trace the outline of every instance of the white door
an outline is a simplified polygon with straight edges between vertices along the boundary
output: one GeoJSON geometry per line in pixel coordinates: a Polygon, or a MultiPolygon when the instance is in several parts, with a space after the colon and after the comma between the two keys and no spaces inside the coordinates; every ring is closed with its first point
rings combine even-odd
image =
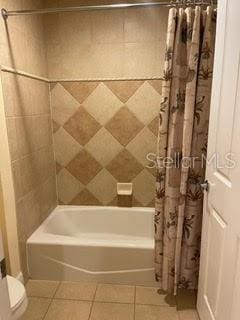
{"type": "MultiPolygon", "coordinates": [[[[11,315],[10,306],[8,291],[6,277],[3,278],[2,274],[4,270],[1,268],[1,264],[0,267],[0,320],[5,320],[10,319],[10,313],[11,315]]],[[[2,239],[1,230],[0,232],[0,262],[2,262],[4,257],[4,255],[2,243],[2,239]]]]}
{"type": "Polygon", "coordinates": [[[204,205],[203,232],[201,257],[199,287],[197,307],[201,320],[240,320],[240,314],[240,0],[218,0],[218,7],[216,45],[210,123],[209,137],[208,160],[215,154],[215,161],[218,157],[218,166],[213,161],[207,165],[206,177],[210,185],[209,192],[205,194],[204,205]],[[225,166],[234,165],[230,161],[226,161],[227,156],[237,163],[232,169],[225,166]]]}

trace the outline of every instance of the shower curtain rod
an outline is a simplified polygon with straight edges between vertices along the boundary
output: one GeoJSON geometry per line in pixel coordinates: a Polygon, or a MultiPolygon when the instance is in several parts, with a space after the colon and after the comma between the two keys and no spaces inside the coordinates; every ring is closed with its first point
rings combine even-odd
{"type": "Polygon", "coordinates": [[[137,8],[152,7],[163,6],[167,7],[178,6],[185,6],[208,5],[216,5],[218,1],[214,0],[205,1],[199,0],[195,0],[190,1],[184,0],[180,0],[176,1],[157,2],[135,3],[116,4],[98,5],[84,5],[76,7],[49,8],[44,9],[28,10],[9,11],[4,8],[1,9],[2,18],[6,19],[11,16],[35,15],[44,14],[58,13],[69,12],[86,11],[95,10],[110,10],[114,9],[137,8]]]}

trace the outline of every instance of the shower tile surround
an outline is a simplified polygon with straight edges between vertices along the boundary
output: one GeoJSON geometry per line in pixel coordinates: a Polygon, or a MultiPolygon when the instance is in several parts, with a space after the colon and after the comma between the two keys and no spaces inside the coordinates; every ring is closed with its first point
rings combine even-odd
{"type": "MultiPolygon", "coordinates": [[[[80,204],[116,205],[116,181],[130,181],[134,183],[134,191],[133,206],[153,206],[154,186],[154,176],[152,171],[146,168],[146,153],[155,151],[155,144],[157,132],[157,114],[161,91],[161,81],[100,81],[105,78],[150,78],[162,75],[167,17],[167,9],[122,10],[105,13],[101,12],[63,14],[44,16],[15,17],[8,20],[8,33],[1,19],[0,52],[1,65],[51,79],[69,79],[73,82],[56,81],[50,85],[50,97],[47,83],[20,75],[1,72],[6,118],[15,188],[19,243],[23,274],[27,278],[25,245],[27,239],[48,215],[52,208],[56,206],[55,169],[57,174],[57,191],[59,203],[80,204]],[[96,82],[76,81],[77,79],[99,78],[96,82]],[[54,154],[52,142],[52,128],[54,135],[54,154]],[[53,118],[49,108],[50,99],[53,113],[53,118]]],[[[11,10],[82,5],[83,1],[72,0],[42,1],[23,0],[19,2],[0,0],[1,6],[11,10]]],[[[99,4],[104,2],[95,0],[99,4]]]]}
{"type": "Polygon", "coordinates": [[[155,153],[158,109],[161,97],[161,80],[146,81],[63,82],[56,83],[51,85],[51,101],[54,136],[54,148],[57,172],[57,187],[60,204],[85,205],[117,205],[116,186],[117,182],[133,182],[133,206],[154,206],[154,169],[146,168],[153,163],[146,158],[147,154],[155,153]]]}
{"type": "Polygon", "coordinates": [[[2,82],[4,97],[4,103],[10,150],[14,183],[18,232],[20,255],[24,277],[27,278],[26,252],[26,242],[29,237],[56,206],[57,202],[56,191],[56,183],[54,159],[52,140],[51,119],[49,101],[49,87],[47,83],[40,81],[8,73],[2,73],[2,82]]]}

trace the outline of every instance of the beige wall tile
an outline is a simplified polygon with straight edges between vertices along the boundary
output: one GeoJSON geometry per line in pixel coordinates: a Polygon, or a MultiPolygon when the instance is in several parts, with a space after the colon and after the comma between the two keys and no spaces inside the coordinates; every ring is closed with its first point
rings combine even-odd
{"type": "Polygon", "coordinates": [[[135,114],[138,119],[146,125],[148,124],[158,115],[161,98],[160,94],[146,81],[126,103],[129,109],[135,114]]]}
{"type": "Polygon", "coordinates": [[[141,164],[125,149],[124,149],[107,165],[107,169],[115,178],[118,182],[131,182],[139,173],[143,168],[141,164]]]}
{"type": "Polygon", "coordinates": [[[79,106],[78,100],[77,102],[73,97],[61,84],[57,83],[51,91],[51,99],[52,117],[54,121],[60,125],[62,125],[75,113],[79,106]]]}
{"type": "MultiPolygon", "coordinates": [[[[44,22],[47,38],[48,71],[51,78],[66,78],[116,77],[144,77],[156,75],[161,76],[164,57],[168,10],[160,10],[156,8],[145,9],[117,10],[76,13],[62,14],[52,19],[45,18],[44,22]]],[[[78,6],[80,1],[76,1],[78,6]]],[[[57,4],[61,6],[62,2],[57,4]]],[[[100,1],[97,3],[104,3],[100,1]]]]}
{"type": "Polygon", "coordinates": [[[99,123],[103,125],[107,123],[107,122],[120,108],[123,104],[122,103],[112,92],[104,83],[100,83],[97,87],[91,94],[84,102],[83,104],[86,109],[99,123]]]}
{"type": "Polygon", "coordinates": [[[144,127],[137,135],[134,139],[132,139],[128,145],[126,147],[127,150],[145,167],[152,164],[147,158],[149,154],[156,154],[156,150],[157,140],[156,136],[146,127],[144,127]]]}
{"type": "Polygon", "coordinates": [[[147,169],[144,169],[134,178],[133,183],[134,186],[133,191],[133,196],[141,203],[145,206],[149,204],[152,200],[154,198],[155,186],[155,180],[154,176],[150,173],[149,173],[147,169]]]}
{"type": "Polygon", "coordinates": [[[138,8],[140,9],[127,10],[125,11],[124,20],[124,38],[126,43],[144,43],[153,42],[157,40],[157,36],[162,30],[157,30],[157,20],[161,18],[158,10],[156,10],[153,8],[138,8]]]}
{"type": "Polygon", "coordinates": [[[143,127],[143,124],[138,119],[127,107],[123,106],[106,124],[105,126],[108,131],[124,146],[126,146],[138,133],[143,127]]]}
{"type": "Polygon", "coordinates": [[[89,190],[85,189],[84,189],[69,203],[72,205],[101,205],[101,204],[98,199],[94,196],[93,195],[89,190]]]}
{"type": "Polygon", "coordinates": [[[67,204],[76,197],[83,188],[83,186],[80,181],[76,179],[73,175],[70,174],[70,172],[63,168],[58,174],[57,177],[57,183],[59,200],[64,203],[67,204]]]}
{"type": "Polygon", "coordinates": [[[61,128],[53,135],[54,143],[55,158],[58,163],[63,166],[67,165],[78,153],[82,148],[80,144],[68,133],[62,128],[61,128]]]}
{"type": "Polygon", "coordinates": [[[81,106],[80,106],[76,112],[72,115],[64,125],[63,127],[80,145],[84,145],[97,133],[101,126],[95,119],[95,118],[86,111],[86,109],[81,106]]]}
{"type": "Polygon", "coordinates": [[[66,169],[75,177],[85,185],[86,185],[98,174],[102,167],[96,160],[96,159],[92,157],[90,153],[83,149],[83,150],[79,152],[73,160],[67,165],[66,169]]]}
{"type": "Polygon", "coordinates": [[[103,127],[102,127],[92,139],[87,143],[85,147],[86,149],[101,165],[106,166],[122,149],[123,148],[119,142],[103,127]]]}
{"type": "Polygon", "coordinates": [[[87,186],[87,188],[101,203],[105,205],[109,203],[116,195],[116,186],[117,181],[116,180],[106,169],[102,169],[91,181],[87,186]]]}
{"type": "MultiPolygon", "coordinates": [[[[91,17],[92,33],[93,37],[92,41],[98,43],[119,43],[123,42],[124,38],[124,10],[110,10],[108,11],[102,11],[91,12],[91,17]]],[[[89,28],[89,23],[88,26],[89,28]]]]}

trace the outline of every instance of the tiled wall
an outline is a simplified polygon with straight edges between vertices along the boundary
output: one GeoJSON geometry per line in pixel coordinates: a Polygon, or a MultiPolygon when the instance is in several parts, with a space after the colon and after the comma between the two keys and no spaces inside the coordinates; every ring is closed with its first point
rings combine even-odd
{"type": "Polygon", "coordinates": [[[52,141],[51,122],[49,102],[49,87],[47,83],[20,76],[17,76],[10,73],[3,73],[2,78],[6,118],[14,181],[19,244],[22,263],[22,268],[25,276],[27,275],[26,264],[26,241],[56,205],[56,190],[55,173],[52,141]]]}
{"type": "MultiPolygon", "coordinates": [[[[46,34],[48,66],[48,72],[51,79],[95,78],[136,77],[153,77],[162,75],[165,48],[168,8],[160,7],[155,8],[96,11],[55,14],[44,17],[46,34]]],[[[52,7],[75,6],[88,3],[90,5],[97,4],[123,2],[125,1],[103,1],[97,0],[93,1],[61,0],[55,1],[49,0],[44,2],[46,7],[52,7]]],[[[133,0],[125,2],[135,2],[133,0]]]]}
{"type": "Polygon", "coordinates": [[[159,104],[160,104],[161,84],[160,79],[151,81],[116,81],[94,82],[63,82],[52,85],[51,92],[51,100],[54,136],[54,148],[56,161],[58,194],[60,203],[76,205],[116,205],[116,182],[133,182],[133,206],[152,206],[154,197],[154,170],[145,167],[150,164],[146,157],[148,153],[155,153],[159,104]]]}
{"type": "MultiPolygon", "coordinates": [[[[26,240],[47,216],[56,204],[56,194],[55,171],[52,143],[52,136],[49,99],[49,84],[45,82],[6,72],[1,72],[6,119],[13,174],[15,194],[18,236],[22,269],[25,277],[27,277],[26,256],[26,240]]],[[[24,17],[12,17],[8,19],[6,24],[0,18],[0,64],[10,67],[39,76],[46,76],[47,67],[42,16],[26,16],[24,17]]],[[[36,0],[25,0],[19,1],[1,0],[0,5],[8,10],[42,8],[42,1],[36,0]]]]}

